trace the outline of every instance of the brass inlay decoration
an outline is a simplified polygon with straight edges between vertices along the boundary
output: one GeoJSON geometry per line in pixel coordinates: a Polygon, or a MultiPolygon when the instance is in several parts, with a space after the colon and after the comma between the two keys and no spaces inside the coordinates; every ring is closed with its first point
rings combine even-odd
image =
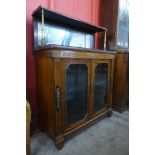
{"type": "Polygon", "coordinates": [[[83,54],[79,52],[69,51],[65,50],[67,51],[62,51],[52,50],[53,52],[51,53],[52,57],[57,58],[82,58],[95,59],[99,58],[100,59],[114,59],[115,57],[116,56],[111,54],[105,53],[100,54],[98,53],[87,53],[83,54]]]}

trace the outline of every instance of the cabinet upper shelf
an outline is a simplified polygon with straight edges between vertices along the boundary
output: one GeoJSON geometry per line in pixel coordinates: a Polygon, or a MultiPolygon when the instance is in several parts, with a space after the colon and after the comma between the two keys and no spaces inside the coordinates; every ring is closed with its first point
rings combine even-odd
{"type": "Polygon", "coordinates": [[[44,8],[41,6],[40,6],[33,12],[32,16],[36,18],[41,20],[42,10],[43,8],[44,12],[44,16],[45,20],[60,24],[62,24],[67,27],[71,27],[77,29],[83,30],[83,31],[91,33],[100,32],[107,30],[107,29],[103,27],[97,26],[91,24],[77,19],[72,17],[67,16],[57,12],[49,10],[50,9],[44,8]]]}

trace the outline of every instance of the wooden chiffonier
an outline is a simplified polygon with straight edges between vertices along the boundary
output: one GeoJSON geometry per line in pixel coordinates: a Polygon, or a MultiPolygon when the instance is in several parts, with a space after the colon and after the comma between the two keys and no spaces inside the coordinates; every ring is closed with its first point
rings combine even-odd
{"type": "Polygon", "coordinates": [[[113,82],[115,52],[112,52],[104,50],[94,49],[94,42],[95,32],[105,31],[105,28],[95,26],[49,10],[41,7],[33,12],[34,26],[34,54],[36,58],[37,76],[37,81],[38,99],[40,110],[40,122],[42,130],[46,132],[55,142],[56,147],[60,149],[63,147],[65,139],[74,133],[90,125],[103,117],[112,115],[112,110],[111,106],[112,102],[113,82]]]}

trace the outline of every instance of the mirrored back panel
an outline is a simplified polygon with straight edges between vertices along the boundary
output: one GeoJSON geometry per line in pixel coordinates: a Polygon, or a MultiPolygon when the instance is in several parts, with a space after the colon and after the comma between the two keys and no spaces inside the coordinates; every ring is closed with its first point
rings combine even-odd
{"type": "MultiPolygon", "coordinates": [[[[44,23],[44,46],[54,45],[58,45],[71,47],[88,48],[94,48],[94,35],[89,33],[84,32],[66,27],[58,25],[54,23],[44,23]]],[[[42,26],[41,21],[35,20],[35,24],[34,39],[34,47],[36,48],[41,47],[42,33],[42,26]]]]}

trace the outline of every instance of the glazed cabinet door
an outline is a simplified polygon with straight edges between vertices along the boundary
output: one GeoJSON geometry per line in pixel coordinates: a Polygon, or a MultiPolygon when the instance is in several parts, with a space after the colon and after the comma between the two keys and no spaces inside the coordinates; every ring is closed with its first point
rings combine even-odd
{"type": "Polygon", "coordinates": [[[64,126],[67,131],[73,128],[86,121],[87,121],[88,117],[89,109],[89,101],[90,97],[89,96],[90,92],[89,88],[90,84],[90,63],[92,63],[88,60],[66,59],[62,61],[62,69],[63,77],[64,77],[62,82],[64,94],[63,98],[64,110],[64,126]]]}
{"type": "Polygon", "coordinates": [[[110,88],[111,80],[110,76],[111,68],[111,61],[109,60],[93,60],[92,65],[92,105],[92,111],[93,115],[96,115],[105,111],[110,107],[110,88]]]}

